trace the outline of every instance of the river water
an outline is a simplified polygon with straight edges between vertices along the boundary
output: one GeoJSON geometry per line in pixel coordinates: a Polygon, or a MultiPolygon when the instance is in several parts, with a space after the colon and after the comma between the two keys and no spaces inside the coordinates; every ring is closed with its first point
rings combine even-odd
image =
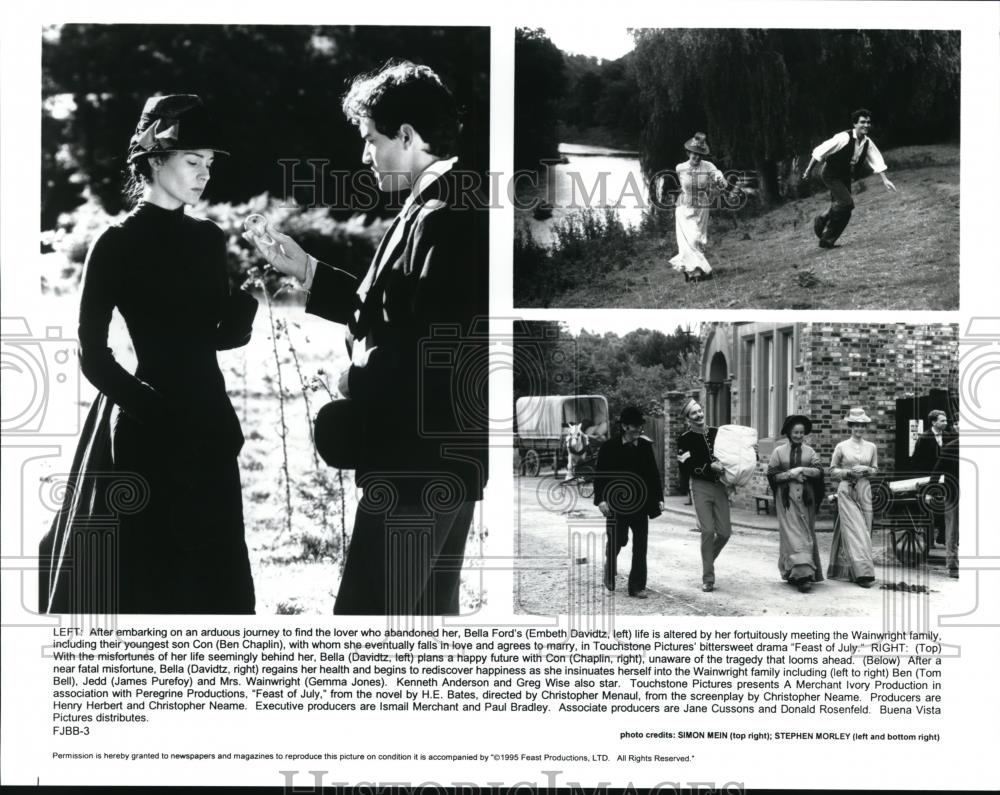
{"type": "Polygon", "coordinates": [[[600,209],[615,205],[617,214],[625,226],[636,226],[641,222],[644,207],[648,204],[648,190],[643,178],[637,153],[600,147],[562,143],[557,149],[567,162],[549,166],[539,172],[537,184],[530,184],[528,179],[519,179],[517,186],[518,205],[523,206],[535,198],[549,202],[553,209],[551,218],[543,220],[534,218],[532,210],[515,208],[515,224],[518,229],[527,228],[538,243],[548,246],[553,242],[552,230],[559,220],[568,214],[589,207],[600,209]]]}

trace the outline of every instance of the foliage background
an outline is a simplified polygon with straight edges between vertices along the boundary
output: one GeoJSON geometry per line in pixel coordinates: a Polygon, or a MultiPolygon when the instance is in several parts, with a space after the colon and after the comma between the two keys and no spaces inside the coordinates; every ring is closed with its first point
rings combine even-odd
{"type": "MultiPolygon", "coordinates": [[[[43,288],[62,292],[75,290],[90,241],[106,224],[127,210],[122,194],[126,149],[147,97],[157,94],[195,93],[201,96],[222,130],[232,156],[217,158],[205,200],[194,212],[210,218],[230,234],[230,269],[236,280],[254,264],[241,235],[243,217],[260,211],[278,223],[313,255],[359,274],[365,270],[384,227],[378,221],[392,215],[404,197],[377,193],[360,161],[362,148],[357,129],[344,118],[339,103],[353,76],[379,68],[389,60],[409,59],[432,67],[455,94],[463,124],[460,163],[484,176],[488,165],[489,119],[489,30],[485,28],[447,28],[388,26],[331,27],[327,26],[68,24],[45,28],[42,51],[42,111],[41,228],[44,259],[43,288]],[[280,160],[299,161],[294,167],[281,165],[280,160]],[[314,169],[306,160],[322,162],[314,169]]],[[[274,276],[267,277],[271,289],[279,287],[274,276]]]]}
{"type": "Polygon", "coordinates": [[[850,112],[862,106],[873,111],[873,136],[881,149],[955,141],[959,136],[961,33],[955,30],[634,29],[635,49],[614,62],[560,52],[540,28],[517,30],[516,58],[518,114],[515,119],[516,165],[535,169],[540,157],[554,157],[560,131],[568,142],[615,145],[637,142],[646,177],[674,166],[684,158],[683,144],[697,129],[707,133],[714,161],[723,168],[757,171],[763,200],[769,204],[799,190],[792,158],[807,158],[811,149],[834,133],[850,127],[850,112]]]}
{"type": "Polygon", "coordinates": [[[697,387],[700,356],[700,340],[696,333],[679,326],[671,333],[641,328],[621,336],[611,332],[600,334],[584,329],[575,334],[559,321],[521,321],[515,323],[514,374],[513,381],[514,401],[525,395],[553,395],[598,394],[607,398],[611,416],[616,417],[626,405],[638,405],[648,417],[662,416],[664,395],[669,391],[697,387]]]}

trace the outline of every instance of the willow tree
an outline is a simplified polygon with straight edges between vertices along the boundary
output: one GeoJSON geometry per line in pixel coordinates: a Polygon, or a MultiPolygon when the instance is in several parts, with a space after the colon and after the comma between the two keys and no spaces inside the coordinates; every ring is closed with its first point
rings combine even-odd
{"type": "Polygon", "coordinates": [[[763,202],[768,203],[778,198],[777,162],[787,153],[790,78],[780,51],[776,48],[773,33],[767,30],[641,29],[635,31],[636,47],[632,64],[640,92],[640,107],[645,115],[643,129],[643,167],[647,176],[677,163],[684,157],[683,142],[697,130],[705,131],[720,166],[754,168],[759,174],[763,202]]]}
{"type": "Polygon", "coordinates": [[[764,202],[777,200],[779,163],[807,157],[811,148],[835,132],[850,127],[850,111],[861,106],[872,110],[879,147],[940,142],[956,138],[959,124],[960,33],[956,31],[838,30],[680,30],[642,29],[635,31],[636,47],[631,63],[641,96],[643,165],[647,177],[678,162],[684,155],[681,144],[698,129],[707,133],[716,163],[725,168],[753,168],[758,172],[764,202]]]}

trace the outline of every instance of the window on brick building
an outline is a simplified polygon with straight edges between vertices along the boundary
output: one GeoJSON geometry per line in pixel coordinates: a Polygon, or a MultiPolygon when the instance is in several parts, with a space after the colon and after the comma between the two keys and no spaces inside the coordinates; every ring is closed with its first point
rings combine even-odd
{"type": "Polygon", "coordinates": [[[784,331],[780,337],[780,357],[779,383],[775,393],[776,402],[775,423],[776,432],[780,431],[780,424],[792,411],[794,404],[793,394],[794,378],[794,360],[793,335],[791,331],[784,331]]]}
{"type": "Polygon", "coordinates": [[[754,424],[756,392],[756,380],[755,347],[754,340],[750,338],[743,341],[743,353],[740,364],[740,416],[739,423],[745,426],[750,426],[754,424]]]}
{"type": "Polygon", "coordinates": [[[762,399],[759,406],[758,435],[764,438],[771,438],[773,435],[775,404],[774,363],[774,335],[769,335],[762,338],[763,349],[762,355],[759,393],[762,399]]]}

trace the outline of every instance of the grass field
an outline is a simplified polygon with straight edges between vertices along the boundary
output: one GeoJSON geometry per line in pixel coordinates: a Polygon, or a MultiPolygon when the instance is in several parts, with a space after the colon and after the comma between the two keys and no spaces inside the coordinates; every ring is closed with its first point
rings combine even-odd
{"type": "Polygon", "coordinates": [[[303,389],[302,381],[323,380],[334,389],[340,372],[348,364],[340,327],[305,313],[300,305],[276,305],[273,309],[284,399],[285,446],[282,442],[282,405],[279,396],[271,325],[266,305],[262,300],[249,346],[219,355],[231,399],[242,424],[246,440],[240,456],[245,521],[256,590],[258,614],[291,613],[330,614],[339,582],[345,535],[350,533],[356,497],[351,473],[332,470],[316,457],[311,437],[311,418],[329,398],[324,390],[303,389]],[[286,494],[285,460],[290,490],[286,494]]]}
{"type": "MultiPolygon", "coordinates": [[[[333,470],[316,457],[311,436],[312,416],[331,398],[319,382],[325,382],[332,390],[348,361],[342,327],[305,313],[301,305],[286,303],[273,306],[273,322],[262,296],[250,345],[217,355],[229,393],[246,438],[239,458],[246,535],[256,592],[256,614],[331,614],[339,584],[345,544],[349,540],[357,498],[351,471],[333,470]],[[281,388],[280,392],[274,351],[280,364],[281,388]]],[[[478,554],[486,538],[470,538],[462,591],[462,611],[477,609],[485,602],[472,554],[478,554]]],[[[66,329],[75,328],[78,296],[66,295],[50,299],[46,316],[66,329]]],[[[116,312],[108,339],[118,361],[131,371],[136,363],[125,328],[116,312]]],[[[86,412],[96,392],[81,378],[82,412],[86,412]]],[[[52,514],[44,518],[40,532],[47,530],[52,514]]],[[[75,442],[66,447],[65,458],[70,459],[75,442]]]]}
{"type": "MultiPolygon", "coordinates": [[[[897,193],[888,192],[873,175],[855,187],[856,210],[836,250],[819,249],[812,228],[812,218],[828,206],[827,193],[819,192],[808,198],[790,201],[756,218],[740,219],[732,212],[713,210],[710,222],[708,258],[714,269],[714,279],[690,285],[667,262],[676,252],[671,220],[666,234],[636,236],[629,254],[617,254],[606,246],[594,246],[573,269],[574,284],[550,297],[548,307],[653,307],[827,309],[957,309],[959,304],[959,147],[951,145],[898,148],[885,154],[897,193]]],[[[533,300],[519,301],[515,265],[515,306],[539,305],[533,300]]]]}

